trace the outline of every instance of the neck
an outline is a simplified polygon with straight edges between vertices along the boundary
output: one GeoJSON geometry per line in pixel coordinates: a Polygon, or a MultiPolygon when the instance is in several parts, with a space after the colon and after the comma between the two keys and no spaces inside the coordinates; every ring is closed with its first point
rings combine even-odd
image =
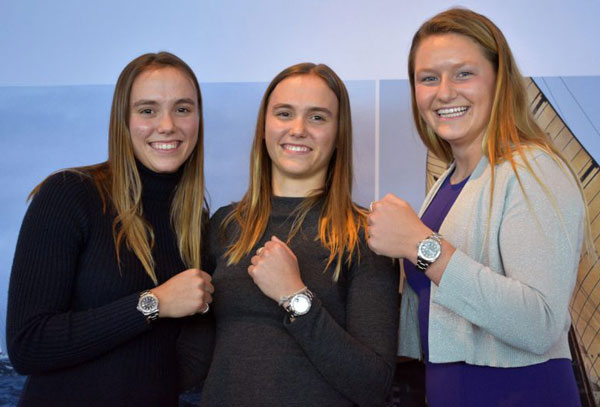
{"type": "Polygon", "coordinates": [[[480,141],[475,143],[472,143],[464,148],[452,148],[453,156],[455,160],[455,170],[450,179],[451,183],[457,183],[468,177],[476,167],[483,155],[480,141]]]}
{"type": "Polygon", "coordinates": [[[296,179],[285,176],[283,176],[276,171],[274,171],[272,177],[272,187],[274,196],[287,197],[306,197],[312,194],[316,190],[322,189],[325,183],[325,174],[307,179],[296,179]]]}

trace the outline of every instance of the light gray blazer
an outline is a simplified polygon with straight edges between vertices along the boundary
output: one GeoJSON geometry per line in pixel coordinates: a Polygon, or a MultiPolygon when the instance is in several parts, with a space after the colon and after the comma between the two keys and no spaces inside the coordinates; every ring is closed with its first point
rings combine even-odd
{"type": "MultiPolygon", "coordinates": [[[[488,227],[491,180],[491,168],[486,157],[481,159],[441,226],[440,232],[456,249],[438,286],[431,282],[429,325],[429,361],[436,363],[464,361],[470,364],[500,367],[516,367],[540,363],[555,358],[571,358],[567,337],[570,324],[568,306],[575,283],[584,233],[585,208],[577,184],[566,168],[560,166],[546,153],[534,148],[526,153],[532,168],[550,192],[551,199],[531,173],[521,166],[516,167],[527,195],[523,194],[511,165],[507,162],[496,165],[494,194],[488,227]]],[[[402,299],[399,338],[399,355],[421,359],[417,310],[419,299],[409,285],[405,283],[402,299]]],[[[454,164],[439,179],[427,196],[420,211],[422,215],[454,164]]]]}

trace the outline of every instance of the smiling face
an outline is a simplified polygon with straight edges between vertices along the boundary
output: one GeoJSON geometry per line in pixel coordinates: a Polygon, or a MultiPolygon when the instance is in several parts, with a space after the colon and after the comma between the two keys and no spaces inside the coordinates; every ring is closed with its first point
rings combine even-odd
{"type": "Polygon", "coordinates": [[[197,143],[200,120],[200,116],[196,90],[193,81],[179,70],[171,67],[151,68],[139,74],[133,83],[130,96],[129,129],[135,157],[147,168],[157,173],[171,173],[177,171],[184,162],[188,159],[197,143]]]}
{"type": "Polygon", "coordinates": [[[338,101],[336,96],[323,79],[313,74],[297,74],[284,79],[278,84],[270,95],[266,111],[265,134],[265,141],[268,153],[272,163],[272,184],[275,195],[284,196],[306,196],[311,190],[322,188],[325,182],[328,165],[334,150],[338,125],[338,101]]]}
{"type": "Polygon", "coordinates": [[[441,138],[448,142],[455,154],[460,150],[475,147],[479,148],[489,120],[493,102],[496,77],[494,66],[484,55],[479,45],[468,37],[458,34],[430,35],[422,40],[415,53],[415,97],[420,115],[430,128],[441,138]]]}

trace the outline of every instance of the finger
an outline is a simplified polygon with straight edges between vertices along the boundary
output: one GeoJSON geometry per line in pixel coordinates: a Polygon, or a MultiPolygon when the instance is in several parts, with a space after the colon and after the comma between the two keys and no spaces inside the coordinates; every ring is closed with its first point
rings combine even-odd
{"type": "Polygon", "coordinates": [[[214,293],[214,286],[210,283],[205,283],[203,287],[204,291],[205,291],[211,294],[214,293]]]}
{"type": "Polygon", "coordinates": [[[372,238],[369,237],[367,240],[367,245],[373,252],[374,250],[372,244],[372,238]]]}
{"type": "Polygon", "coordinates": [[[259,247],[256,252],[256,255],[259,256],[260,256],[264,249],[264,247],[259,247]]]}
{"type": "Polygon", "coordinates": [[[392,201],[390,202],[397,201],[402,201],[402,199],[401,199],[394,194],[392,193],[387,193],[382,200],[383,201],[392,201]]]}
{"type": "Polygon", "coordinates": [[[200,308],[198,311],[201,314],[205,314],[210,310],[210,306],[209,303],[204,303],[200,308]]]}
{"type": "Polygon", "coordinates": [[[374,208],[374,204],[376,203],[375,201],[371,201],[369,207],[370,212],[373,212],[374,208]]]}
{"type": "Polygon", "coordinates": [[[275,236],[272,236],[272,241],[276,243],[285,249],[286,252],[295,258],[295,254],[294,253],[288,245],[275,236]]]}
{"type": "Polygon", "coordinates": [[[251,259],[251,264],[253,265],[257,265],[259,261],[262,258],[257,255],[258,256],[253,256],[251,259]]]}
{"type": "Polygon", "coordinates": [[[375,220],[375,216],[371,213],[371,214],[367,216],[367,224],[368,226],[372,226],[373,225],[375,220]]]}
{"type": "Polygon", "coordinates": [[[212,303],[213,299],[212,295],[211,295],[207,293],[203,296],[203,302],[208,303],[212,303]]]}
{"type": "Polygon", "coordinates": [[[212,280],[212,276],[206,272],[202,270],[198,270],[200,271],[200,277],[201,277],[206,281],[210,282],[212,280]]]}

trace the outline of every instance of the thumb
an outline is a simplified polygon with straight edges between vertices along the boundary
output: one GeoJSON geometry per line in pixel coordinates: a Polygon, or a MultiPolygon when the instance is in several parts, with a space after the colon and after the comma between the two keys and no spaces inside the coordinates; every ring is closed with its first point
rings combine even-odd
{"type": "Polygon", "coordinates": [[[273,235],[271,239],[271,241],[281,244],[286,250],[288,252],[294,256],[295,256],[293,252],[288,246],[288,245],[277,237],[278,236],[273,235]]]}

